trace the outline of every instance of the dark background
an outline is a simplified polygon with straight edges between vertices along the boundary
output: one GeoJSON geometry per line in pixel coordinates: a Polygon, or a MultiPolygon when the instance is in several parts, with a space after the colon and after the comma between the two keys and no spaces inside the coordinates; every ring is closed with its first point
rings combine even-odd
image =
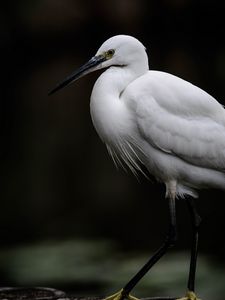
{"type": "MultiPolygon", "coordinates": [[[[106,39],[117,34],[127,34],[135,36],[146,46],[150,62],[150,68],[169,72],[181,77],[201,87],[215,97],[220,103],[225,104],[224,92],[225,72],[224,6],[223,1],[168,0],[162,1],[119,0],[109,1],[50,0],[28,1],[2,1],[0,10],[1,84],[1,128],[0,170],[1,182],[0,241],[2,251],[48,240],[82,239],[93,240],[106,239],[113,240],[122,251],[152,251],[159,245],[165,235],[167,223],[167,203],[164,199],[165,187],[140,177],[139,183],[131,174],[115,168],[92,125],[89,112],[89,99],[94,82],[99,74],[95,73],[90,75],[51,97],[46,96],[48,92],[59,81],[89,59],[106,39]]],[[[201,230],[200,251],[215,261],[224,264],[225,256],[225,208],[224,193],[220,191],[202,191],[197,204],[204,221],[201,230]]],[[[176,249],[185,250],[190,246],[190,224],[184,201],[178,201],[179,240],[176,249]]],[[[9,285],[17,283],[8,274],[9,270],[0,266],[0,275],[2,270],[2,282],[9,285]]]]}

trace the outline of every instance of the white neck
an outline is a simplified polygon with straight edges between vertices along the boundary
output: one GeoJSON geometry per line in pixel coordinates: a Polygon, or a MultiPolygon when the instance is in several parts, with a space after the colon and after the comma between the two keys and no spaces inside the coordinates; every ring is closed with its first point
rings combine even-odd
{"type": "MultiPolygon", "coordinates": [[[[148,65],[144,64],[132,65],[121,67],[113,66],[108,69],[99,77],[94,86],[91,97],[91,101],[90,105],[92,120],[96,130],[104,142],[109,143],[116,138],[121,138],[120,134],[120,128],[122,129],[120,122],[121,119],[124,125],[124,118],[129,118],[130,114],[127,112],[127,108],[124,102],[123,103],[122,95],[124,91],[130,83],[148,71],[148,65]]],[[[129,120],[127,120],[127,124],[129,124],[129,120]]],[[[123,130],[124,133],[124,127],[123,130]]]]}

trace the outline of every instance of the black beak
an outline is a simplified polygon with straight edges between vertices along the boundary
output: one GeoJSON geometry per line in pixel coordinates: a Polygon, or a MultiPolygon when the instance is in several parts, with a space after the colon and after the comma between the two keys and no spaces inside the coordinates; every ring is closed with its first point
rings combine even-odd
{"type": "Polygon", "coordinates": [[[90,59],[87,63],[82,66],[70,75],[67,77],[54,88],[47,94],[50,95],[51,95],[57,91],[69,85],[73,82],[85,75],[95,70],[92,69],[97,66],[106,60],[106,58],[102,55],[98,55],[100,56],[95,56],[90,59]]]}

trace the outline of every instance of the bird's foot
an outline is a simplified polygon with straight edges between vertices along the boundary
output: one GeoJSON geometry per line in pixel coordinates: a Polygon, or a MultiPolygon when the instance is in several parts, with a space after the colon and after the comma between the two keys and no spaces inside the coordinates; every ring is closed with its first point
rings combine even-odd
{"type": "Polygon", "coordinates": [[[112,295],[105,298],[104,300],[121,300],[125,299],[132,300],[139,300],[139,299],[129,294],[126,294],[124,290],[122,288],[120,291],[112,295]]]}
{"type": "Polygon", "coordinates": [[[198,298],[197,298],[196,294],[192,291],[188,291],[186,295],[184,295],[186,296],[178,299],[175,300],[202,300],[198,298]]]}

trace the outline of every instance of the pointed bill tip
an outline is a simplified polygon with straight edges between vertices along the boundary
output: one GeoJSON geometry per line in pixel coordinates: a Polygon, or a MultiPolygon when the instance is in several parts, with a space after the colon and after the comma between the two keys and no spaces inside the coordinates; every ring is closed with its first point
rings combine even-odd
{"type": "Polygon", "coordinates": [[[59,83],[56,87],[49,91],[48,96],[50,96],[59,90],[69,85],[73,82],[85,75],[97,69],[95,68],[104,61],[107,59],[103,56],[94,56],[85,64],[70,75],[64,79],[61,83],[59,83]]]}
{"type": "Polygon", "coordinates": [[[65,86],[65,84],[64,86],[61,82],[61,84],[59,84],[54,88],[48,92],[48,96],[50,96],[65,86]]]}
{"type": "Polygon", "coordinates": [[[53,92],[56,92],[55,89],[53,89],[49,91],[47,95],[50,96],[55,93],[53,92]]]}

